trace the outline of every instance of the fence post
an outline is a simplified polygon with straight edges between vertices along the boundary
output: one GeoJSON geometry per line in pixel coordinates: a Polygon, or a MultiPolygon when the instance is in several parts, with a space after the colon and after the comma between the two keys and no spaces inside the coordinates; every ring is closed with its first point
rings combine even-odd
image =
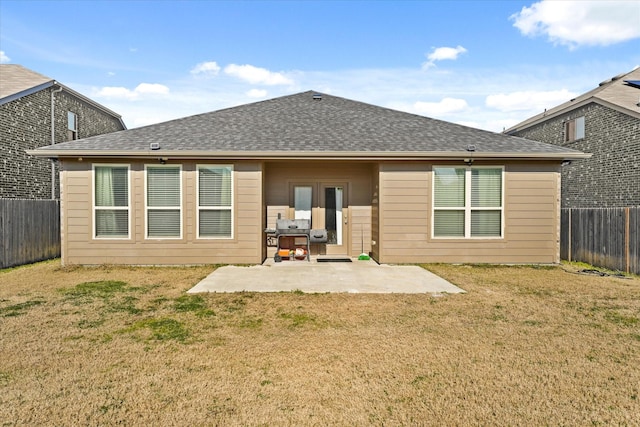
{"type": "Polygon", "coordinates": [[[568,210],[568,238],[567,242],[568,246],[568,261],[571,262],[572,260],[572,210],[570,207],[568,210]]]}
{"type": "Polygon", "coordinates": [[[625,211],[625,268],[625,272],[630,274],[630,208],[626,206],[625,211]]]}

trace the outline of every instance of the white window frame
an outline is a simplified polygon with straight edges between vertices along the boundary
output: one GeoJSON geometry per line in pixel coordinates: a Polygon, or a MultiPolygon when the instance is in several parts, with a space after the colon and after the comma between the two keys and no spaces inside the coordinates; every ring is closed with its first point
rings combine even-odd
{"type": "Polygon", "coordinates": [[[109,240],[130,240],[131,238],[132,221],[131,208],[131,164],[94,163],[92,166],[92,233],[92,239],[109,240]],[[96,167],[109,167],[113,168],[122,167],[127,167],[127,207],[115,206],[108,207],[106,206],[96,206],[96,167]],[[127,210],[127,236],[97,236],[96,222],[96,212],[100,210],[127,210]]]}
{"type": "Polygon", "coordinates": [[[235,232],[235,174],[234,165],[230,164],[198,164],[196,167],[196,206],[197,214],[196,231],[197,239],[216,240],[234,240],[235,232]],[[200,206],[200,169],[210,169],[212,168],[229,168],[231,171],[231,193],[230,204],[228,207],[222,206],[200,206]],[[209,210],[226,210],[230,211],[231,224],[230,235],[221,237],[213,236],[200,236],[200,212],[209,210]]]}
{"type": "Polygon", "coordinates": [[[144,202],[145,210],[144,214],[145,232],[145,240],[179,240],[183,238],[183,176],[182,165],[176,164],[165,165],[163,164],[145,164],[144,183],[144,202]],[[179,206],[156,206],[152,207],[148,206],[148,168],[157,169],[165,168],[170,169],[179,169],[179,198],[180,202],[179,206]],[[149,227],[148,212],[155,210],[175,210],[179,208],[179,219],[180,223],[178,236],[149,236],[149,227]]]}
{"type": "Polygon", "coordinates": [[[432,171],[431,226],[431,235],[432,239],[445,240],[463,239],[480,240],[497,240],[504,239],[505,234],[504,230],[505,182],[505,166],[469,166],[463,167],[452,165],[444,165],[442,166],[433,166],[432,171]],[[472,172],[475,169],[501,169],[501,207],[472,207],[471,202],[472,190],[471,186],[472,172]],[[443,168],[464,169],[465,173],[464,189],[465,193],[464,207],[435,207],[436,185],[436,175],[435,171],[439,168],[443,168]],[[448,211],[464,211],[464,236],[435,236],[435,212],[439,210],[448,211]],[[483,211],[500,211],[500,236],[471,236],[471,213],[474,211],[483,211]]]}

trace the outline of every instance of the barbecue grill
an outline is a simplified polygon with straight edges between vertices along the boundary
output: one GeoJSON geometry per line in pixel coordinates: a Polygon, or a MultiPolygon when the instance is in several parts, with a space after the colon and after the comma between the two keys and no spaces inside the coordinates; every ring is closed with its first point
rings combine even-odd
{"type": "MultiPolygon", "coordinates": [[[[281,247],[282,239],[288,237],[294,238],[299,237],[304,237],[306,244],[304,248],[307,260],[310,261],[310,243],[327,243],[327,229],[311,229],[311,221],[308,219],[276,219],[276,229],[267,229],[266,232],[275,235],[277,242],[277,250],[274,258],[276,262],[280,262],[284,255],[281,255],[282,251],[281,247]]],[[[291,260],[294,257],[289,254],[288,256],[291,260]]],[[[290,251],[295,249],[288,247],[290,251]]]]}

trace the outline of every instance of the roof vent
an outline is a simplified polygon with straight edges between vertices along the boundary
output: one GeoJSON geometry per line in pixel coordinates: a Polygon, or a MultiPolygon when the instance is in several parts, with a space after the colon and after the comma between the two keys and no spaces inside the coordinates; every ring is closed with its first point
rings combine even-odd
{"type": "Polygon", "coordinates": [[[321,100],[322,98],[322,94],[316,93],[314,95],[313,93],[312,99],[315,100],[321,100]]]}
{"type": "Polygon", "coordinates": [[[160,144],[157,142],[151,142],[149,148],[150,146],[150,150],[156,150],[160,149],[160,144]]]}
{"type": "Polygon", "coordinates": [[[467,147],[467,151],[471,152],[475,152],[476,150],[476,146],[474,145],[468,145],[467,147]]]}

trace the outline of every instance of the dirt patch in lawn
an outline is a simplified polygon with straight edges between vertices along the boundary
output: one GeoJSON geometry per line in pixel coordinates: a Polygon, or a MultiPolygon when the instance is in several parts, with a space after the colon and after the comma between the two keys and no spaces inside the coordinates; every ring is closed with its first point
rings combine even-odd
{"type": "Polygon", "coordinates": [[[430,265],[425,267],[467,291],[459,295],[306,294],[301,292],[266,294],[245,293],[185,295],[185,291],[211,272],[212,267],[159,268],[101,267],[60,268],[57,260],[0,272],[0,419],[3,425],[388,425],[445,424],[550,425],[637,425],[640,421],[640,280],[577,274],[578,267],[517,267],[430,265]]]}

